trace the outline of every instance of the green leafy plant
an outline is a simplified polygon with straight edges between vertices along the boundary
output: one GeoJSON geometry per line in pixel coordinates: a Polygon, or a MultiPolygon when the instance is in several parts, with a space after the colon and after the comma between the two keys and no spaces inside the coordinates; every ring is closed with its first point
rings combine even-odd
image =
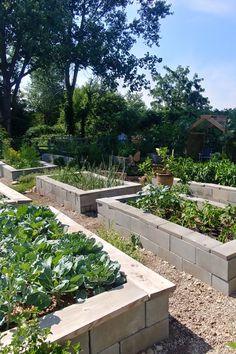
{"type": "Polygon", "coordinates": [[[24,145],[26,146],[22,146],[20,150],[18,151],[15,150],[9,146],[5,146],[3,153],[4,157],[4,160],[10,165],[18,169],[36,167],[40,165],[40,158],[38,153],[34,147],[32,146],[24,145]]]}
{"type": "Polygon", "coordinates": [[[138,167],[139,172],[140,172],[145,176],[146,180],[147,183],[151,183],[154,176],[155,175],[151,158],[149,157],[145,159],[145,161],[139,164],[138,167]]]}
{"type": "Polygon", "coordinates": [[[71,185],[84,190],[92,190],[96,189],[107,188],[116,186],[124,184],[123,183],[121,174],[118,180],[117,177],[117,170],[111,167],[106,170],[106,176],[102,176],[104,173],[103,167],[99,167],[97,168],[93,166],[88,165],[85,167],[84,165],[81,169],[74,167],[66,167],[60,170],[53,175],[53,178],[60,181],[71,185]]]}
{"type": "Polygon", "coordinates": [[[158,216],[176,223],[183,226],[208,235],[222,242],[226,242],[233,239],[236,239],[236,207],[231,205],[228,206],[223,209],[214,206],[209,203],[204,203],[203,207],[200,209],[195,201],[187,200],[183,199],[181,189],[174,189],[167,187],[158,187],[150,186],[148,191],[139,194],[141,195],[135,200],[129,202],[129,204],[144,210],[158,216]]]}
{"type": "Polygon", "coordinates": [[[214,158],[207,162],[195,162],[190,158],[176,158],[171,161],[171,168],[175,177],[180,178],[183,183],[188,183],[186,182],[192,181],[210,183],[215,183],[223,185],[231,186],[236,187],[236,165],[228,160],[218,160],[214,158]]]}
{"type": "Polygon", "coordinates": [[[50,329],[44,329],[40,328],[39,321],[34,314],[34,318],[28,321],[24,316],[19,316],[17,322],[17,327],[13,332],[10,344],[4,346],[4,333],[0,339],[0,354],[18,354],[22,353],[27,354],[44,354],[48,353],[53,354],[69,354],[73,351],[75,353],[79,354],[81,349],[79,343],[75,345],[71,346],[71,344],[68,340],[63,346],[55,342],[51,342],[46,339],[50,333],[50,329]]]}
{"type": "Polygon", "coordinates": [[[174,156],[170,155],[168,155],[168,148],[166,147],[162,147],[160,148],[156,148],[157,155],[158,154],[161,158],[161,164],[157,166],[156,172],[160,174],[172,174],[172,165],[174,158],[174,156]]]}
{"type": "Polygon", "coordinates": [[[103,227],[100,227],[97,231],[99,236],[114,246],[130,256],[140,262],[142,262],[143,258],[143,254],[140,248],[140,244],[133,234],[130,238],[125,238],[123,237],[113,229],[108,229],[108,230],[103,227]]]}
{"type": "Polygon", "coordinates": [[[24,313],[27,308],[36,308],[40,311],[44,311],[49,305],[52,310],[61,308],[66,303],[80,302],[91,296],[121,284],[125,282],[125,276],[120,271],[120,265],[116,262],[111,261],[101,244],[96,243],[95,239],[86,237],[82,232],[67,234],[64,226],[57,221],[54,214],[47,208],[33,205],[29,206],[23,205],[17,208],[10,206],[3,206],[0,210],[0,226],[1,230],[0,239],[1,252],[0,257],[0,326],[7,329],[15,323],[15,316],[17,312],[24,313]]]}

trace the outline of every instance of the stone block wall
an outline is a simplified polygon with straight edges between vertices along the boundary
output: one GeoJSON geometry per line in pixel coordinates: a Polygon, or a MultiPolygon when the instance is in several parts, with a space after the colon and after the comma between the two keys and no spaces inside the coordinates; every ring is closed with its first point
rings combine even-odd
{"type": "Polygon", "coordinates": [[[177,269],[189,273],[225,294],[228,295],[236,291],[236,239],[225,244],[207,236],[155,216],[129,205],[125,204],[129,197],[121,198],[106,198],[98,200],[98,213],[100,220],[104,222],[107,226],[115,229],[125,236],[134,234],[138,236],[144,248],[148,249],[161,258],[176,266],[177,269]]]}

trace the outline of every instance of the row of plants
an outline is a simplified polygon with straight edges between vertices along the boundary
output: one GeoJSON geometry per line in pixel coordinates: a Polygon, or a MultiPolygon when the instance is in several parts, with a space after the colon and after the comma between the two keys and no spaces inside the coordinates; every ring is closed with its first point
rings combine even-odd
{"type": "Polygon", "coordinates": [[[67,234],[64,226],[56,220],[55,215],[47,208],[33,205],[29,206],[23,205],[17,208],[10,206],[3,206],[0,210],[0,290],[0,325],[2,330],[8,329],[15,324],[16,317],[22,313],[32,312],[35,307],[43,314],[63,307],[71,303],[84,301],[88,297],[95,295],[125,282],[125,277],[120,271],[120,265],[116,262],[111,261],[101,244],[96,243],[95,239],[86,237],[82,232],[67,234]]]}
{"type": "Polygon", "coordinates": [[[85,165],[80,168],[76,167],[66,167],[57,171],[53,174],[53,178],[61,182],[66,183],[73,186],[83,190],[92,190],[97,189],[114,187],[123,184],[123,174],[117,174],[117,169],[113,166],[107,167],[105,171],[103,166],[97,167],[89,165],[85,166],[85,165]],[[104,174],[106,175],[104,177],[100,176],[104,174]]]}
{"type": "Polygon", "coordinates": [[[184,199],[182,195],[184,188],[180,186],[171,188],[167,187],[159,187],[149,186],[148,190],[144,193],[141,193],[137,199],[129,202],[129,204],[165,219],[193,230],[210,236],[222,242],[226,242],[236,238],[236,207],[231,205],[227,206],[223,209],[214,206],[209,203],[204,203],[203,207],[200,209],[195,201],[184,199]]]}
{"type": "Polygon", "coordinates": [[[11,147],[9,142],[5,141],[3,148],[3,158],[6,163],[17,169],[29,168],[36,167],[40,166],[40,156],[36,149],[32,146],[27,145],[23,145],[19,150],[15,150],[15,149],[11,147]]]}
{"type": "Polygon", "coordinates": [[[189,181],[203,182],[208,183],[214,183],[223,185],[236,187],[236,165],[232,162],[226,159],[219,160],[213,157],[213,158],[206,162],[195,162],[190,158],[180,158],[171,160],[170,169],[174,176],[179,178],[185,183],[189,181]]]}

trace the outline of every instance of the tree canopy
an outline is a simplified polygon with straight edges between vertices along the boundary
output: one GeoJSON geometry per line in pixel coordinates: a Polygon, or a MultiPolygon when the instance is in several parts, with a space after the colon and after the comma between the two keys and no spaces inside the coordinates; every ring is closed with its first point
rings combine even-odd
{"type": "Polygon", "coordinates": [[[64,24],[64,15],[63,2],[59,0],[0,0],[0,93],[1,113],[4,126],[11,135],[11,129],[12,119],[21,82],[23,78],[38,68],[44,65],[50,61],[50,55],[57,44],[64,24]]]}

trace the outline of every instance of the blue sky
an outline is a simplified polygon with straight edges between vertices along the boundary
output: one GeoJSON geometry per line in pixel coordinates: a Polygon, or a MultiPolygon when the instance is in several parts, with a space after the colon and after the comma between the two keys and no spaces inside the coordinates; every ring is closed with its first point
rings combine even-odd
{"type": "MultiPolygon", "coordinates": [[[[235,39],[236,35],[236,0],[171,0],[166,3],[171,3],[174,14],[163,19],[161,26],[161,37],[160,46],[157,50],[157,55],[163,58],[161,66],[166,65],[174,69],[179,65],[185,66],[189,66],[191,70],[191,74],[198,73],[199,77],[204,78],[202,85],[205,89],[205,96],[209,97],[212,106],[219,109],[236,107],[236,43],[235,39]]],[[[143,95],[148,99],[147,94],[143,95]]]]}
{"type": "MultiPolygon", "coordinates": [[[[228,108],[236,108],[236,4],[236,0],[166,0],[167,4],[171,4],[171,11],[174,13],[161,21],[161,32],[160,47],[151,50],[139,42],[135,47],[135,54],[140,57],[147,49],[163,59],[162,63],[158,65],[158,71],[164,74],[163,66],[166,65],[174,70],[178,65],[189,66],[191,71],[191,77],[195,72],[203,79],[202,86],[205,90],[204,95],[208,97],[213,108],[221,109],[228,108]]],[[[83,84],[90,76],[89,70],[84,75],[79,74],[79,85],[83,84]]],[[[152,99],[147,91],[143,91],[143,98],[148,106],[152,99]]],[[[131,9],[130,14],[135,13],[131,9]]]]}

